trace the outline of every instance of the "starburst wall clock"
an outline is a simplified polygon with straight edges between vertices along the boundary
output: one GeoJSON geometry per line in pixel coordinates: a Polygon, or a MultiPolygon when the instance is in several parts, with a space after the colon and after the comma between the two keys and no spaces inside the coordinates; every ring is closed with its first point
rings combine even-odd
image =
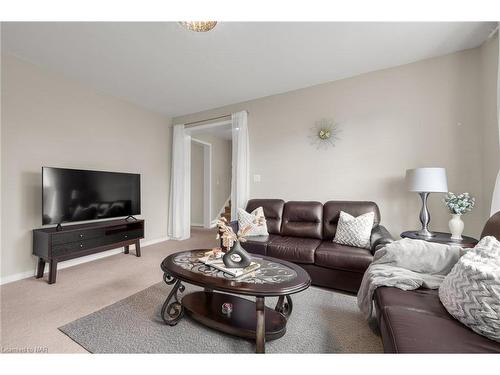
{"type": "Polygon", "coordinates": [[[319,149],[326,149],[335,146],[335,142],[339,139],[338,135],[340,131],[337,123],[332,119],[322,119],[317,121],[311,129],[310,139],[311,139],[313,145],[314,145],[319,149]]]}

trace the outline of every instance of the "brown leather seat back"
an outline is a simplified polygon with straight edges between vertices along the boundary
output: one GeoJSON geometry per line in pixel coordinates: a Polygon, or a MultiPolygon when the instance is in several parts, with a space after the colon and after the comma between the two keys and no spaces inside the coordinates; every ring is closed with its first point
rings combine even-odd
{"type": "Polygon", "coordinates": [[[290,201],[285,203],[283,214],[283,221],[281,231],[281,236],[287,236],[307,238],[322,239],[322,226],[323,206],[320,202],[310,201],[290,201]]]}
{"type": "Polygon", "coordinates": [[[490,217],[488,221],[486,223],[481,234],[481,238],[488,236],[492,236],[496,237],[496,239],[500,241],[500,211],[490,217]]]}
{"type": "Polygon", "coordinates": [[[379,225],[380,221],[380,212],[376,203],[368,201],[329,201],[324,204],[323,213],[323,240],[333,240],[335,235],[341,210],[355,217],[370,212],[375,212],[373,227],[379,225]]]}
{"type": "Polygon", "coordinates": [[[280,199],[252,199],[248,201],[246,209],[247,212],[251,212],[259,207],[263,207],[265,217],[268,230],[268,233],[273,234],[280,234],[281,226],[282,224],[283,210],[285,202],[280,199]]]}

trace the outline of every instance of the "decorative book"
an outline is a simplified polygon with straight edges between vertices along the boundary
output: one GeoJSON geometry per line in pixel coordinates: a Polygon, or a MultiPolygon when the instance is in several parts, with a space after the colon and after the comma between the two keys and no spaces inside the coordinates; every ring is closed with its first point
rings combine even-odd
{"type": "Polygon", "coordinates": [[[260,268],[260,264],[252,261],[248,267],[242,268],[227,268],[224,263],[221,257],[214,257],[212,252],[207,252],[204,257],[200,258],[199,261],[211,267],[215,268],[232,276],[237,278],[257,270],[260,268]]]}

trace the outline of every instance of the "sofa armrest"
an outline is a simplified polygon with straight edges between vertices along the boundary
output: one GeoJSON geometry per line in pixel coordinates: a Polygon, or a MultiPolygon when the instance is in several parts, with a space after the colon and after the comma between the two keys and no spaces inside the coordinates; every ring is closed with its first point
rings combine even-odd
{"type": "Polygon", "coordinates": [[[394,241],[394,240],[389,232],[383,225],[378,225],[372,229],[370,241],[370,248],[373,255],[377,249],[381,248],[394,241]]]}

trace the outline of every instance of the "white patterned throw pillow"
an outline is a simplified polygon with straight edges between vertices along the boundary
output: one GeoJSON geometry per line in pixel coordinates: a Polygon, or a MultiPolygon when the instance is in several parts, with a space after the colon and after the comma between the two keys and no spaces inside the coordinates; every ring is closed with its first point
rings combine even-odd
{"type": "Polygon", "coordinates": [[[477,333],[500,343],[500,243],[494,236],[487,236],[482,239],[473,249],[466,251],[443,281],[439,289],[439,297],[446,310],[456,319],[477,333]]]}
{"type": "Polygon", "coordinates": [[[259,207],[250,213],[246,212],[244,209],[238,208],[237,212],[238,218],[238,226],[240,230],[246,226],[251,224],[251,228],[247,235],[248,236],[267,236],[268,232],[267,225],[265,219],[264,212],[262,207],[259,207]],[[262,225],[258,225],[259,221],[262,225]]]}
{"type": "Polygon", "coordinates": [[[363,248],[370,248],[370,241],[371,233],[374,221],[374,212],[371,212],[355,217],[341,210],[334,241],[339,244],[363,248]]]}

